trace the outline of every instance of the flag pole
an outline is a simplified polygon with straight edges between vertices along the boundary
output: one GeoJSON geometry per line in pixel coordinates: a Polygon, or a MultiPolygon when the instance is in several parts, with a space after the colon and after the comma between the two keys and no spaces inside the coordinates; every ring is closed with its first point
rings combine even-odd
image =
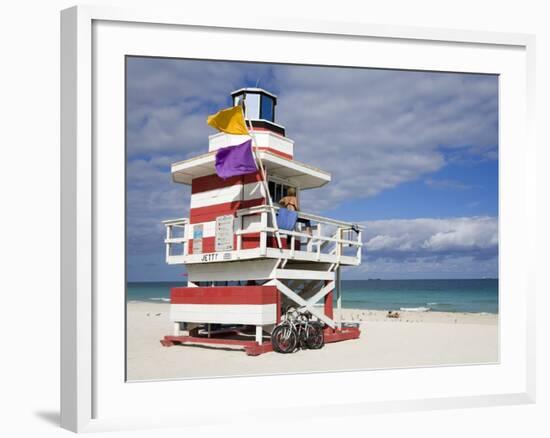
{"type": "Polygon", "coordinates": [[[282,249],[281,239],[274,208],[271,196],[267,182],[266,176],[262,161],[259,155],[257,148],[257,144],[255,136],[252,132],[253,127],[251,121],[246,119],[242,105],[241,107],[243,117],[249,135],[252,139],[253,145],[252,150],[254,157],[257,162],[260,169],[262,180],[262,184],[266,193],[266,197],[268,201],[271,213],[273,225],[277,242],[279,249],[282,249]],[[250,126],[248,128],[247,121],[250,126]]]}

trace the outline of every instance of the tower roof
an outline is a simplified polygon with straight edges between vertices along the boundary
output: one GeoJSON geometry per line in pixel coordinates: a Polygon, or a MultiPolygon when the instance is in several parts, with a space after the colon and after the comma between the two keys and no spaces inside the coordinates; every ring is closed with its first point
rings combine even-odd
{"type": "MultiPolygon", "coordinates": [[[[261,150],[263,151],[257,151],[268,173],[284,178],[302,189],[307,189],[320,187],[331,181],[331,174],[327,172],[309,165],[285,158],[270,152],[261,150]]],[[[173,181],[184,184],[190,184],[194,178],[214,174],[215,172],[215,151],[187,160],[173,163],[171,169],[173,181]]]]}
{"type": "Polygon", "coordinates": [[[242,94],[247,92],[264,94],[273,98],[276,100],[277,96],[274,94],[262,88],[252,87],[244,87],[231,92],[231,96],[235,97],[234,96],[242,94]]]}

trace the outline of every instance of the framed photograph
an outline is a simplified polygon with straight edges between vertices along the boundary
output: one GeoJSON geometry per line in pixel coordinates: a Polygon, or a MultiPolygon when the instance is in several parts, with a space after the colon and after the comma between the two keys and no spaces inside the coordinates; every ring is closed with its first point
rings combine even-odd
{"type": "Polygon", "coordinates": [[[280,21],[276,19],[87,7],[74,7],[61,13],[62,147],[62,394],[61,423],[67,430],[86,431],[200,424],[213,418],[222,423],[238,415],[261,420],[275,409],[287,418],[534,402],[534,310],[531,265],[535,232],[533,113],[534,37],[526,35],[379,26],[363,24],[280,21]],[[300,387],[308,397],[288,397],[289,390],[300,387]]]}

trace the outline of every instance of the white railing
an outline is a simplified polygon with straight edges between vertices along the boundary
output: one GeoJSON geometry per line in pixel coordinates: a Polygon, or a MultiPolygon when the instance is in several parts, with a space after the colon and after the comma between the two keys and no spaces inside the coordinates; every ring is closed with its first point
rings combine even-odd
{"type": "MultiPolygon", "coordinates": [[[[325,262],[338,264],[342,263],[361,264],[361,236],[363,227],[347,222],[332,219],[304,212],[298,212],[298,219],[311,221],[311,234],[304,231],[305,226],[304,222],[298,222],[298,230],[288,230],[278,229],[280,236],[288,241],[288,248],[280,251],[275,241],[276,228],[272,224],[270,206],[263,205],[236,211],[235,227],[237,260],[243,249],[243,236],[252,233],[260,233],[259,257],[273,257],[274,250],[281,258],[325,262]],[[268,247],[267,241],[271,235],[275,244],[268,247]],[[245,224],[247,217],[259,218],[245,224]]],[[[166,228],[165,244],[166,248],[166,261],[175,256],[184,262],[189,253],[188,231],[189,221],[186,217],[163,221],[166,228]]],[[[273,206],[278,211],[279,207],[273,206]]]]}
{"type": "MultiPolygon", "coordinates": [[[[234,232],[237,236],[237,251],[242,249],[242,236],[252,232],[260,232],[260,254],[265,255],[267,251],[267,235],[273,236],[277,230],[283,236],[288,236],[289,242],[289,248],[283,258],[302,258],[298,252],[305,252],[316,255],[315,260],[321,261],[321,254],[327,254],[333,256],[335,263],[341,263],[345,248],[349,247],[356,248],[352,257],[356,257],[356,263],[361,264],[361,249],[362,245],[361,238],[363,227],[348,222],[340,221],[304,212],[298,211],[298,219],[310,221],[312,234],[301,231],[276,229],[270,223],[271,217],[267,214],[271,211],[269,206],[263,205],[237,211],[237,218],[241,218],[240,227],[234,232]],[[243,219],[248,216],[256,216],[260,215],[259,226],[252,229],[243,229],[243,219]],[[300,250],[295,249],[297,241],[307,244],[305,251],[300,246],[300,250]]],[[[300,228],[305,228],[305,224],[299,221],[300,228]]],[[[274,206],[275,211],[280,207],[274,206]]]]}

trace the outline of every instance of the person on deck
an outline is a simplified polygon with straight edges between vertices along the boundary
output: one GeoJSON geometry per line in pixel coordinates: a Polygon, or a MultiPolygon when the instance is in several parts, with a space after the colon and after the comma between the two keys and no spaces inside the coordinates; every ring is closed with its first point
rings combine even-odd
{"type": "MultiPolygon", "coordinates": [[[[287,195],[280,199],[279,202],[280,205],[287,208],[289,210],[296,211],[300,211],[298,199],[296,195],[296,189],[292,187],[288,187],[287,195]]],[[[306,219],[298,218],[297,222],[305,223],[304,224],[306,228],[306,232],[310,235],[312,234],[311,229],[311,222],[306,219]]]]}

